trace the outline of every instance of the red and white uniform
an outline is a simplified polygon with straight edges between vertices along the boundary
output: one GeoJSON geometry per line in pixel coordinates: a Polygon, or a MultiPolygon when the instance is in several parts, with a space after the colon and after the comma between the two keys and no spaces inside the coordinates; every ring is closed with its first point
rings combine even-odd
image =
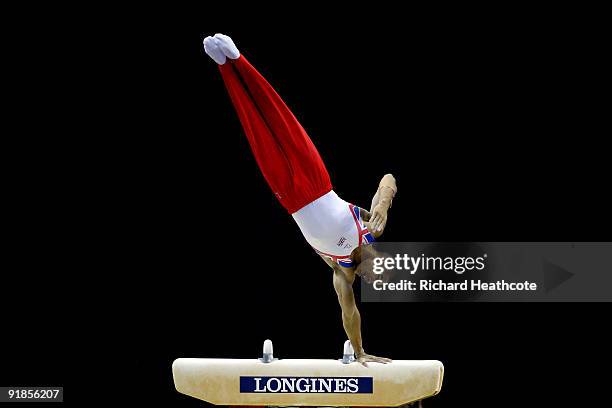
{"type": "Polygon", "coordinates": [[[329,257],[342,266],[351,266],[350,253],[360,245],[373,242],[373,238],[361,220],[359,208],[339,198],[333,190],[329,175],[317,150],[306,132],[280,97],[258,71],[236,50],[237,59],[232,56],[219,66],[224,82],[240,120],[256,161],[273,192],[285,209],[292,215],[307,241],[318,253],[329,257]]]}

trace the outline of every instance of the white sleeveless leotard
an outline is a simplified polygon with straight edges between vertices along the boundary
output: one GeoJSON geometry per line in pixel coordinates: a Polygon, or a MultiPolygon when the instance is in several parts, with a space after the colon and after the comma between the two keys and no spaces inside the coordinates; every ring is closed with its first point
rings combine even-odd
{"type": "Polygon", "coordinates": [[[374,242],[374,238],[362,221],[359,208],[341,199],[332,189],[329,192],[303,207],[292,215],[308,243],[320,254],[329,258],[340,265],[346,267],[352,267],[353,263],[350,256],[353,250],[361,245],[367,245],[374,242]]]}

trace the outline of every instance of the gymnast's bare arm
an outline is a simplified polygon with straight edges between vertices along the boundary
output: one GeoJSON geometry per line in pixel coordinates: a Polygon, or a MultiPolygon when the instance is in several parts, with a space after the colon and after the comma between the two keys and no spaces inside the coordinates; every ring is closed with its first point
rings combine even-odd
{"type": "MultiPolygon", "coordinates": [[[[342,311],[342,320],[345,331],[355,351],[357,361],[366,366],[368,361],[373,362],[388,363],[389,359],[366,354],[363,348],[361,334],[361,317],[356,305],[352,286],[355,279],[356,269],[341,267],[326,257],[320,256],[333,269],[333,282],[342,311]]],[[[377,238],[382,234],[387,222],[387,214],[397,190],[395,178],[390,174],[386,174],[381,180],[372,201],[371,212],[361,209],[363,219],[370,232],[377,238]]],[[[353,251],[352,256],[358,267],[361,261],[361,246],[353,251]]],[[[369,280],[362,272],[362,279],[369,280]]]]}
{"type": "Polygon", "coordinates": [[[333,271],[333,284],[336,291],[342,312],[342,318],[344,329],[355,351],[355,356],[357,361],[367,367],[367,362],[372,362],[387,363],[392,361],[386,358],[378,357],[365,353],[362,343],[361,330],[361,318],[355,302],[354,294],[352,285],[355,278],[355,274],[352,268],[342,268],[331,264],[333,271]]]}
{"type": "Polygon", "coordinates": [[[381,180],[378,188],[373,198],[370,211],[369,212],[362,209],[362,215],[366,225],[373,236],[376,238],[380,237],[384,231],[388,218],[388,211],[391,206],[394,197],[397,191],[397,187],[395,179],[392,174],[386,174],[381,180]]]}

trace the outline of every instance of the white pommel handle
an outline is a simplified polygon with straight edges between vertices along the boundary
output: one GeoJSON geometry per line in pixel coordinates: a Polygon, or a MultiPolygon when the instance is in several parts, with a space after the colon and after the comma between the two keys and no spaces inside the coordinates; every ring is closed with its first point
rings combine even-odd
{"type": "Polygon", "coordinates": [[[346,340],[344,344],[344,350],[343,354],[346,355],[354,355],[354,350],[350,341],[351,340],[346,340]]]}
{"type": "Polygon", "coordinates": [[[350,341],[351,340],[346,340],[344,344],[342,363],[347,364],[351,363],[351,362],[355,361],[354,353],[354,349],[350,341]]]}
{"type": "Polygon", "coordinates": [[[273,355],[273,345],[271,340],[267,339],[264,341],[263,348],[263,354],[261,360],[262,362],[267,363],[271,362],[274,360],[273,355]]]}
{"type": "Polygon", "coordinates": [[[264,342],[263,347],[263,354],[273,355],[273,345],[271,340],[270,339],[266,339],[264,342]]]}

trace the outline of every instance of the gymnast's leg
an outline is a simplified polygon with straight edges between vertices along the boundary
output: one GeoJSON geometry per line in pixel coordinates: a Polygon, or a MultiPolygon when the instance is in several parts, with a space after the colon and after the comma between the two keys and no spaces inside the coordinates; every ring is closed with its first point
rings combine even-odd
{"type": "Polygon", "coordinates": [[[324,164],[316,148],[303,128],[281,98],[267,81],[239,52],[229,37],[218,34],[204,39],[204,47],[207,53],[219,64],[219,68],[256,160],[265,178],[282,205],[291,213],[310,203],[331,190],[331,182],[324,164]]]}

